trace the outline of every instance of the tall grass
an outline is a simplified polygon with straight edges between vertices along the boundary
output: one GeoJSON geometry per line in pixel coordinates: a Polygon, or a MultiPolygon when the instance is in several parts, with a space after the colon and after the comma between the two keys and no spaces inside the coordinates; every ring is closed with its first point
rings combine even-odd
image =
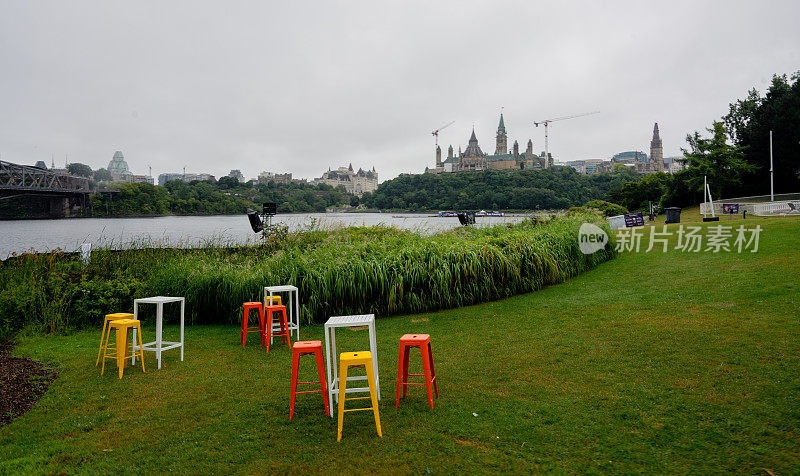
{"type": "Polygon", "coordinates": [[[302,320],[306,323],[323,321],[332,315],[371,313],[383,316],[458,307],[497,299],[559,283],[614,256],[610,248],[588,256],[579,251],[577,236],[580,225],[589,220],[608,228],[604,221],[592,215],[572,215],[545,222],[526,221],[519,224],[480,228],[462,228],[429,236],[388,227],[311,228],[294,233],[278,231],[261,246],[232,247],[229,243],[213,242],[199,249],[135,246],[126,251],[96,250],[88,267],[82,266],[76,257],[54,254],[32,255],[5,266],[0,277],[0,335],[29,324],[52,332],[99,323],[104,313],[130,310],[133,298],[154,295],[186,296],[188,317],[196,323],[238,322],[242,302],[262,299],[264,285],[293,284],[299,288],[302,320]],[[9,312],[17,317],[10,322],[4,315],[9,312]],[[43,277],[30,281],[26,276],[43,277]]]}

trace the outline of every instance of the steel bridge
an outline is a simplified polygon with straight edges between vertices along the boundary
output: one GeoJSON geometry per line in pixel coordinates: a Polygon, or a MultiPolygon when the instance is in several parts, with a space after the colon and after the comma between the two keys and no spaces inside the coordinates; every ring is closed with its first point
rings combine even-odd
{"type": "Polygon", "coordinates": [[[16,164],[0,160],[0,189],[27,193],[36,192],[66,194],[89,193],[89,179],[62,173],[58,173],[36,167],[16,164]]]}
{"type": "Polygon", "coordinates": [[[89,179],[68,174],[55,172],[36,167],[0,161],[0,218],[13,218],[19,216],[31,218],[53,218],[68,217],[75,214],[76,210],[85,210],[89,197],[89,179]]]}

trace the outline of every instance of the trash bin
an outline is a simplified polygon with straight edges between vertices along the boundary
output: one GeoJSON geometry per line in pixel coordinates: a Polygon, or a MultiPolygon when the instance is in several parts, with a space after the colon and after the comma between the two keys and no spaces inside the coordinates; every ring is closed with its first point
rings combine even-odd
{"type": "Polygon", "coordinates": [[[665,223],[667,224],[676,223],[680,223],[680,216],[681,208],[677,207],[667,207],[665,209],[666,215],[666,219],[665,223]]]}

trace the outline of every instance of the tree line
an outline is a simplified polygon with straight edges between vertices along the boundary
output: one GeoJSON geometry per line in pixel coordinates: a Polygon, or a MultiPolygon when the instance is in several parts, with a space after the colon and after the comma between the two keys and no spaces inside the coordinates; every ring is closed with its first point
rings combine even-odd
{"type": "Polygon", "coordinates": [[[632,181],[638,180],[641,175],[621,165],[610,172],[584,176],[570,167],[556,167],[544,170],[485,171],[439,174],[405,175],[383,182],[373,194],[364,194],[361,201],[367,208],[411,210],[415,211],[477,209],[494,210],[508,210],[563,209],[580,205],[595,199],[604,199],[610,190],[632,181]]]}
{"type": "Polygon", "coordinates": [[[326,208],[349,204],[354,197],[340,188],[334,188],[325,184],[314,185],[305,183],[280,183],[270,182],[266,184],[240,183],[229,177],[224,177],[217,182],[205,181],[194,181],[187,183],[179,180],[169,181],[163,187],[145,183],[112,183],[107,186],[113,193],[98,193],[92,196],[90,215],[98,216],[163,215],[167,214],[192,215],[241,214],[248,208],[260,210],[263,202],[276,202],[279,213],[304,212],[324,212],[326,208]]]}

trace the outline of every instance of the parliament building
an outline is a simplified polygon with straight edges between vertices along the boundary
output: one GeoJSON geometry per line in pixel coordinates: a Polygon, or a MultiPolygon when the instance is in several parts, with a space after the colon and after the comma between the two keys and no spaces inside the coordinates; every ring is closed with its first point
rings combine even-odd
{"type": "Polygon", "coordinates": [[[552,156],[545,158],[544,152],[539,155],[534,155],[532,142],[529,138],[525,151],[520,152],[518,142],[515,140],[510,151],[507,145],[507,135],[504,123],[503,113],[501,114],[496,136],[496,148],[494,154],[486,154],[481,150],[473,128],[466,150],[462,152],[460,147],[457,155],[454,154],[452,145],[449,146],[447,158],[443,161],[440,146],[436,146],[436,168],[426,168],[425,173],[443,173],[488,170],[506,170],[539,169],[552,167],[552,156]]]}

